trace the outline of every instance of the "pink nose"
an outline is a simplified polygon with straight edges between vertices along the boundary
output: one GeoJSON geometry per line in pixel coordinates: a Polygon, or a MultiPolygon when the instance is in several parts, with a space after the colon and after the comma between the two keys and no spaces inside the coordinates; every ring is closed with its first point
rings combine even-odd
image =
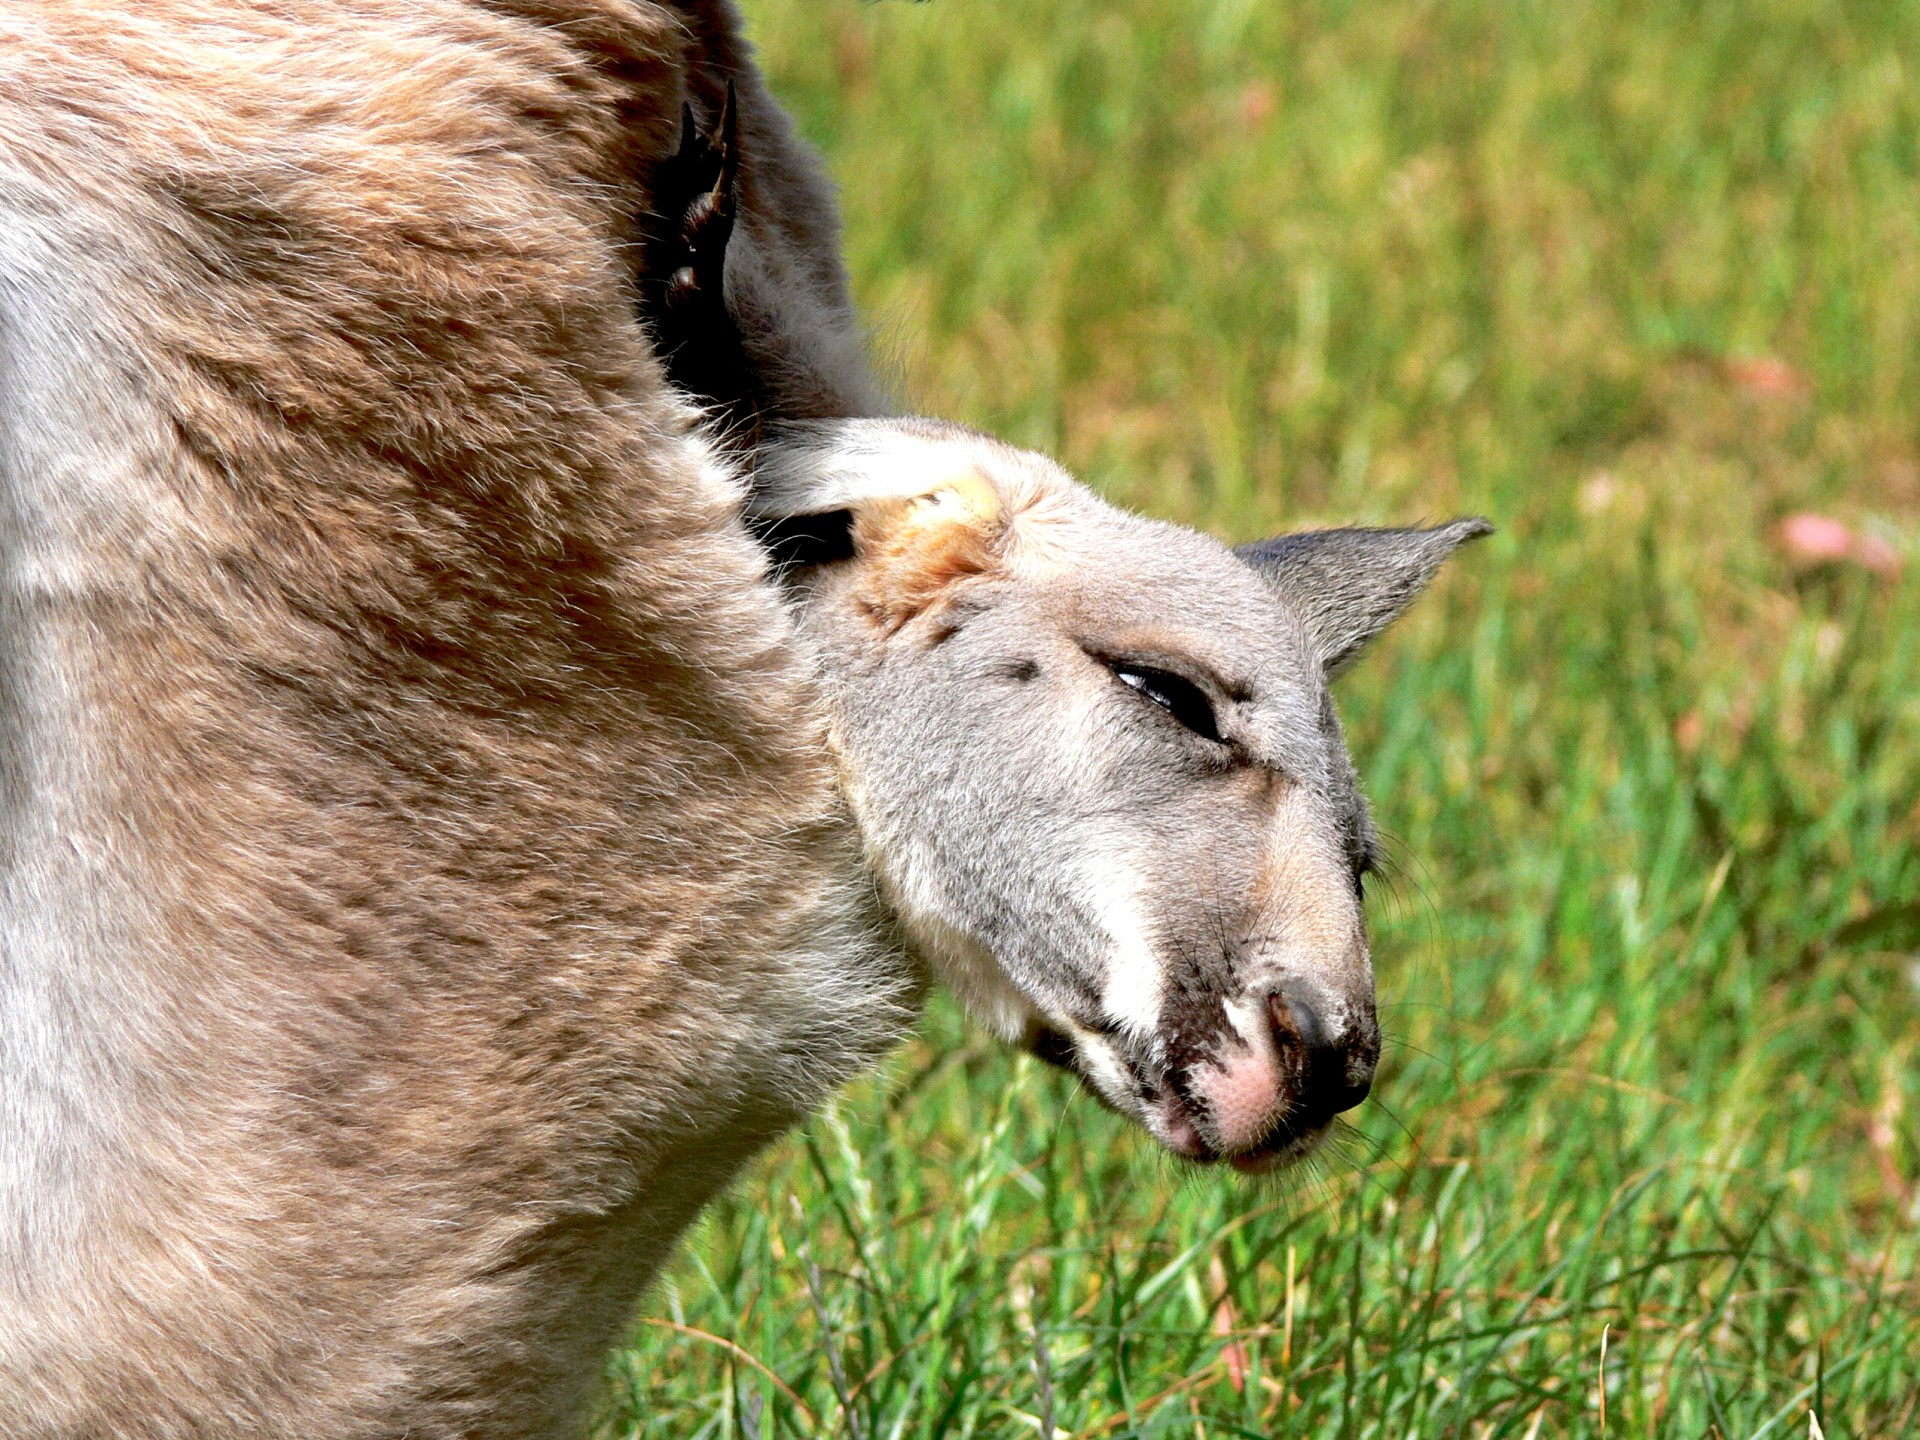
{"type": "Polygon", "coordinates": [[[1274,993],[1266,1006],[1271,1031],[1252,1047],[1230,1046],[1228,1053],[1192,1073],[1188,1082],[1208,1111],[1215,1144],[1229,1154],[1256,1146],[1283,1123],[1296,1132],[1317,1129],[1338,1114],[1359,1105],[1369,1093],[1379,1046],[1370,1017],[1350,1035],[1335,1035],[1312,1003],[1302,996],[1274,993]]]}
{"type": "Polygon", "coordinates": [[[1256,1146],[1281,1119],[1282,1077],[1272,1054],[1238,1055],[1219,1064],[1203,1066],[1190,1078],[1193,1090],[1209,1111],[1214,1141],[1221,1151],[1230,1153],[1256,1146]]]}

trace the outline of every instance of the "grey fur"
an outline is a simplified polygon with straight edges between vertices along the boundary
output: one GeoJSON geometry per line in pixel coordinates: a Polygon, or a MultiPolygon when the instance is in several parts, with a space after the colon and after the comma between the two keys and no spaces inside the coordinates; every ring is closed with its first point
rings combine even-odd
{"type": "MultiPolygon", "coordinates": [[[[1073,1065],[1103,1097],[1184,1153],[1236,1152],[1195,1096],[1195,1077],[1265,1044],[1267,996],[1309,996],[1362,1079],[1379,1047],[1357,878],[1373,861],[1373,832],[1328,694],[1327,657],[1343,658],[1402,610],[1452,547],[1486,527],[1469,520],[1432,532],[1307,539],[1279,568],[1257,570],[1209,537],[1110,508],[1046,460],[948,424],[862,420],[790,432],[763,456],[754,502],[783,514],[848,509],[854,517],[856,556],[794,577],[798,613],[825,675],[833,738],[871,861],[908,936],[986,1024],[1007,1039],[1065,1035],[1073,1065]],[[1225,746],[1200,739],[1116,679],[1111,665],[1130,657],[1196,679],[1212,698],[1225,746]],[[966,552],[967,508],[983,480],[1003,511],[980,522],[987,550],[966,552]],[[954,573],[930,587],[917,569],[896,584],[885,567],[914,564],[916,546],[954,573]],[[919,606],[906,620],[878,622],[899,588],[919,606]],[[1354,562],[1342,570],[1311,562],[1338,553],[1354,562]],[[1181,1144],[1190,1122],[1201,1143],[1181,1144]]],[[[1318,1140],[1312,1133],[1269,1158],[1285,1160],[1318,1140]]]]}
{"type": "Polygon", "coordinates": [[[1492,533],[1492,524],[1473,516],[1428,529],[1345,528],[1285,535],[1239,547],[1236,553],[1265,576],[1298,609],[1330,674],[1340,671],[1417,597],[1450,554],[1464,542],[1492,533]]]}

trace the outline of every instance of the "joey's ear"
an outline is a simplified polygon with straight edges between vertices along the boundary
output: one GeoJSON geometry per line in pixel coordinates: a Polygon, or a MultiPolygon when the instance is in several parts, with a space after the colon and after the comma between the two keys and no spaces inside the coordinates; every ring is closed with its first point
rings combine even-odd
{"type": "Polygon", "coordinates": [[[1299,609],[1329,675],[1345,667],[1363,646],[1387,627],[1420,594],[1449,555],[1464,542],[1493,532],[1493,525],[1475,516],[1430,529],[1339,529],[1282,536],[1241,546],[1235,552],[1299,609]]]}
{"type": "Polygon", "coordinates": [[[929,422],[849,421],[789,427],[763,450],[749,493],[748,521],[779,562],[791,565],[852,559],[860,565],[862,598],[889,631],[933,603],[954,580],[988,570],[1001,555],[1009,525],[1008,502],[989,477],[973,437],[955,427],[936,427],[929,422]]]}
{"type": "Polygon", "coordinates": [[[990,570],[1001,556],[1007,529],[1005,503],[984,475],[976,469],[943,478],[931,489],[913,496],[877,498],[852,507],[853,556],[861,571],[861,595],[870,613],[890,633],[941,599],[956,581],[990,570]]]}

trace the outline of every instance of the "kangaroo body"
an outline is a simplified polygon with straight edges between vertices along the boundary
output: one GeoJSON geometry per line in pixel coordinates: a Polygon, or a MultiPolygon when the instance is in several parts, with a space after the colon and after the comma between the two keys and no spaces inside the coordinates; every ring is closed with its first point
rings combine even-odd
{"type": "MultiPolygon", "coordinates": [[[[743,1160],[897,1035],[919,982],[872,922],[809,674],[740,516],[738,490],[665,385],[633,314],[630,247],[650,157],[675,145],[682,95],[735,83],[758,96],[728,9],[598,1],[35,4],[0,14],[0,1431],[28,1437],[553,1435],[571,1428],[639,1290],[685,1223],[743,1160]]],[[[770,286],[757,343],[818,413],[864,397],[827,195],[770,101],[753,106],[736,284],[770,286]]]]}

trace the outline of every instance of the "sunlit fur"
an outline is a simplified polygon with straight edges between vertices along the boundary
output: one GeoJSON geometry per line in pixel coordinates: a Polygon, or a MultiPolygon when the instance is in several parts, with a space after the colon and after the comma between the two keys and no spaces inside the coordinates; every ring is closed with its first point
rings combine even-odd
{"type": "Polygon", "coordinates": [[[795,414],[869,405],[827,191],[744,58],[730,7],[593,0],[93,0],[36,0],[0,11],[0,1430],[11,1440],[141,1437],[555,1436],[577,1428],[604,1354],[679,1231],[749,1155],[897,1037],[918,996],[917,972],[886,940],[836,788],[817,692],[739,509],[739,485],[665,386],[633,310],[630,251],[650,160],[675,140],[681,99],[740,82],[753,169],[737,253],[757,363],[795,414]]]}

